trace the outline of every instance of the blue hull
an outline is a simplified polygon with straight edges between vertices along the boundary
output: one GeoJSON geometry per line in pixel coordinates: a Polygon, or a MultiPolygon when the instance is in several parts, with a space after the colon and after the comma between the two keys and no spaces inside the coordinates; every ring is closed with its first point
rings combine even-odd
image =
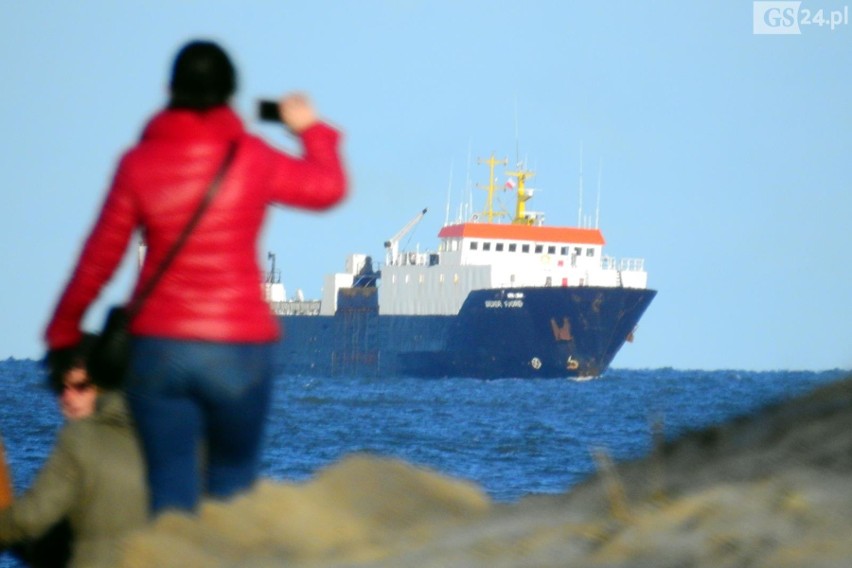
{"type": "Polygon", "coordinates": [[[528,378],[585,377],[598,376],[606,369],[629,336],[657,292],[645,289],[581,287],[553,287],[549,288],[516,288],[473,291],[457,316],[400,316],[378,315],[377,288],[350,288],[339,291],[337,313],[333,316],[299,315],[279,316],[285,334],[277,354],[278,369],[290,376],[326,376],[528,378]]]}

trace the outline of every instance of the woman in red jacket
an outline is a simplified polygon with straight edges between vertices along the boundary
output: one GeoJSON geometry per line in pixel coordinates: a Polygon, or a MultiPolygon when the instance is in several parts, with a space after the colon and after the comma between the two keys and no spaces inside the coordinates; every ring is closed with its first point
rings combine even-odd
{"type": "Polygon", "coordinates": [[[317,118],[305,96],[284,96],[279,106],[284,125],[302,140],[303,156],[290,156],[248,133],[228,103],[236,89],[236,74],[228,55],[215,43],[195,40],[182,48],[174,61],[168,107],[154,116],[143,130],[140,142],[123,155],[101,211],[44,335],[51,350],[73,346],[81,339],[80,322],[119,264],[136,229],[143,232],[148,250],[133,294],[150,279],[196,208],[232,146],[237,150],[213,201],[132,322],[133,350],[126,386],[130,406],[145,450],[153,513],[169,508],[194,510],[203,492],[222,499],[250,487],[257,477],[262,435],[270,397],[272,347],[280,332],[263,295],[256,243],[268,206],[275,203],[314,210],[330,208],[345,197],[346,179],[338,149],[340,133],[317,118]]]}

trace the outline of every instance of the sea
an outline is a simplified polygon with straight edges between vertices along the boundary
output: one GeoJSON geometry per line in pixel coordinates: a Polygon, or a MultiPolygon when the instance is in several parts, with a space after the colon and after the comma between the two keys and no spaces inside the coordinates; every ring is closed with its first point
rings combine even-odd
{"type": "MultiPolygon", "coordinates": [[[[643,457],[651,451],[655,432],[662,431],[667,440],[753,412],[766,406],[796,397],[820,386],[851,376],[852,372],[838,369],[822,371],[792,371],[682,370],[665,368],[641,370],[612,369],[591,380],[549,379],[379,379],[364,377],[277,377],[262,466],[263,476],[284,482],[303,482],[351,453],[363,453],[398,458],[415,465],[478,484],[495,502],[513,502],[530,495],[563,493],[594,472],[593,452],[604,449],[616,462],[643,457]]],[[[9,359],[0,362],[0,428],[16,492],[26,490],[49,453],[61,419],[53,395],[44,387],[45,377],[37,361],[9,359]]],[[[8,556],[0,555],[0,567],[17,566],[8,556]]]]}

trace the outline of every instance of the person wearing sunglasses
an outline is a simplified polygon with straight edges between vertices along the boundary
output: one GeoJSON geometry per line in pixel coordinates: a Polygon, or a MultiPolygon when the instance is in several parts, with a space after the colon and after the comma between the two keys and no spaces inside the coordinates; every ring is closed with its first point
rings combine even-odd
{"type": "Polygon", "coordinates": [[[125,534],[147,523],[147,493],[142,455],[122,393],[101,388],[90,381],[85,366],[86,356],[93,340],[87,335],[76,347],[51,353],[45,362],[48,370],[48,385],[57,398],[59,409],[66,421],[58,434],[56,444],[30,489],[0,513],[0,547],[12,547],[17,556],[32,566],[115,566],[119,564],[120,541],[125,534]],[[62,558],[69,555],[70,563],[62,558]]]}
{"type": "Polygon", "coordinates": [[[66,420],[76,420],[85,418],[94,414],[98,393],[97,389],[89,379],[85,369],[77,367],[72,369],[66,373],[63,383],[58,389],[57,395],[61,412],[66,420]]]}

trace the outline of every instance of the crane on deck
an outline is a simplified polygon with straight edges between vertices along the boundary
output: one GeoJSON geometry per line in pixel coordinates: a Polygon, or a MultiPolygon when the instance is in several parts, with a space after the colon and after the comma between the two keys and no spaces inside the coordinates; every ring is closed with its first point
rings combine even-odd
{"type": "Polygon", "coordinates": [[[427,212],[427,208],[425,208],[413,218],[394,235],[388,240],[384,244],[386,251],[386,265],[392,265],[397,262],[399,255],[399,243],[404,236],[420,222],[427,212]]]}

